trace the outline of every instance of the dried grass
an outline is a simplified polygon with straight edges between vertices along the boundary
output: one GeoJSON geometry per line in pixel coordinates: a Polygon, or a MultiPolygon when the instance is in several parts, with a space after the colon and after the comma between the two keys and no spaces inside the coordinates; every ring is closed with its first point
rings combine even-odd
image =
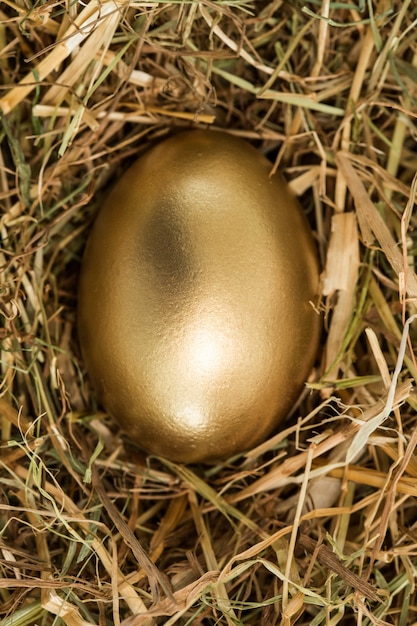
{"type": "Polygon", "coordinates": [[[0,626],[46,625],[87,626],[192,625],[392,624],[403,626],[417,623],[417,491],[415,359],[417,277],[415,272],[416,236],[417,5],[412,0],[306,1],[167,1],[89,0],[83,3],[6,0],[0,4],[0,122],[1,288],[0,609],[0,626]],[[186,467],[143,455],[121,436],[113,422],[97,409],[80,356],[75,327],[76,284],[82,253],[90,223],[108,186],[137,154],[176,127],[217,127],[249,139],[281,169],[298,195],[314,229],[323,268],[322,314],[326,322],[322,350],[308,388],[281,431],[248,453],[214,466],[186,467]]]}

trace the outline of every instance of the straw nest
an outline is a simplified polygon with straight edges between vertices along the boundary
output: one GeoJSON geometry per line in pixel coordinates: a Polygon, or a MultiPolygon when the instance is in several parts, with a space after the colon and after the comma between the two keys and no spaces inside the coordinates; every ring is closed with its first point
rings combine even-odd
{"type": "Polygon", "coordinates": [[[416,250],[414,202],[416,190],[417,6],[412,0],[348,0],[187,1],[89,0],[85,2],[6,0],[0,6],[0,106],[1,300],[0,609],[0,626],[46,625],[87,626],[191,625],[416,624],[417,519],[416,398],[413,386],[417,376],[413,347],[417,278],[413,267],[416,250]],[[129,444],[109,417],[97,408],[78,348],[75,316],[77,280],[85,240],[102,195],[136,155],[177,127],[214,127],[245,137],[271,158],[271,168],[279,168],[295,190],[313,227],[323,269],[321,312],[324,322],[323,345],[306,389],[283,429],[257,448],[221,464],[190,468],[147,456],[129,444]]]}

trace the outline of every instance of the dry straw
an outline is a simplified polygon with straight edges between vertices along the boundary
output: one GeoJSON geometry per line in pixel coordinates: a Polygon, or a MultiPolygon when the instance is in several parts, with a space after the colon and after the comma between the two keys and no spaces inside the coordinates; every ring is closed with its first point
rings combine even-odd
{"type": "Polygon", "coordinates": [[[417,277],[415,272],[416,232],[417,5],[413,0],[187,1],[88,0],[84,2],[7,0],[0,3],[0,296],[1,300],[0,461],[0,625],[130,626],[183,625],[411,625],[417,623],[417,491],[415,359],[417,277]],[[214,466],[185,467],[147,456],[132,447],[108,417],[97,408],[79,352],[75,321],[77,276],[87,233],[103,194],[134,157],[176,127],[216,127],[248,139],[271,158],[271,170],[280,169],[298,195],[313,228],[323,268],[321,312],[324,322],[322,349],[302,397],[281,431],[253,450],[214,466]]]}

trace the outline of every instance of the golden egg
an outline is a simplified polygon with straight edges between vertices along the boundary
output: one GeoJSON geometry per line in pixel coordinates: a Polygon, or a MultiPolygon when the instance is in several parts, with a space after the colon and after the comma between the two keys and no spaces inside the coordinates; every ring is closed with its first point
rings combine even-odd
{"type": "Polygon", "coordinates": [[[81,274],[79,298],[79,334],[86,367],[100,402],[132,440],[145,450],[181,463],[220,459],[248,449],[266,438],[285,417],[300,393],[315,359],[320,328],[319,317],[312,305],[318,292],[319,270],[311,233],[296,200],[279,174],[270,177],[271,163],[247,142],[220,132],[195,130],[181,133],[165,140],[138,159],[113,188],[98,215],[87,246],[81,274]]]}

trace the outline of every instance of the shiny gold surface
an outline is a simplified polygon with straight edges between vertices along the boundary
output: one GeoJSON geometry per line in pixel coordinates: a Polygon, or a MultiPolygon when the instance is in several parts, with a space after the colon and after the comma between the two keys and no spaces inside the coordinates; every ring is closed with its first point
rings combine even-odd
{"type": "Polygon", "coordinates": [[[141,157],[117,183],[100,212],[89,239],[82,270],[79,297],[79,335],[88,372],[102,404],[128,434],[147,451],[178,461],[189,462],[217,459],[248,449],[269,435],[289,411],[304,384],[316,354],[320,322],[309,301],[314,299],[318,286],[318,267],[311,235],[295,199],[280,176],[269,177],[271,164],[246,142],[214,131],[188,131],[166,140],[141,157]]]}

